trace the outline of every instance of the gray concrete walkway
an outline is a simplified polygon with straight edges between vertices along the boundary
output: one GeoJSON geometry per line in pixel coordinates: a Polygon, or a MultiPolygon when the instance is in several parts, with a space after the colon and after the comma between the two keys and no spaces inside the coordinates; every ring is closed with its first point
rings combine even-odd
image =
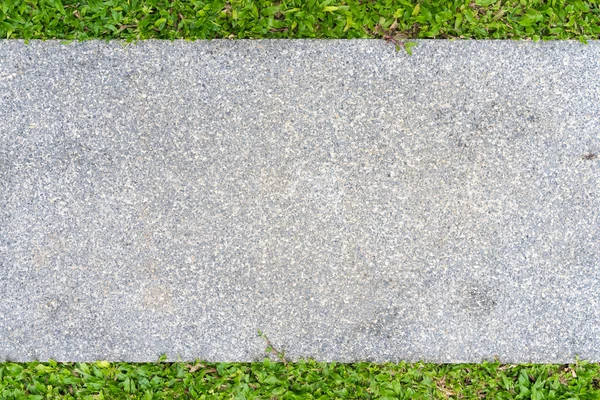
{"type": "Polygon", "coordinates": [[[260,328],[291,360],[309,356],[321,360],[423,360],[441,362],[479,361],[496,357],[505,362],[564,362],[579,357],[600,362],[600,159],[593,156],[600,153],[600,43],[552,42],[421,42],[410,57],[382,41],[278,41],[146,42],[125,47],[118,43],[90,42],[79,44],[0,42],[0,360],[155,360],[164,352],[172,359],[253,360],[263,358],[265,345],[257,333],[260,328]]]}

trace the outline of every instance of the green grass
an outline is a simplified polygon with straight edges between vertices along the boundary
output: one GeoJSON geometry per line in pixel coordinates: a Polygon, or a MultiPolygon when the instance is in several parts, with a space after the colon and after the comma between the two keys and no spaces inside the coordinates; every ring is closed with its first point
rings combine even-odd
{"type": "Polygon", "coordinates": [[[496,363],[448,365],[418,363],[383,364],[363,363],[351,364],[304,362],[281,364],[266,360],[262,363],[167,363],[163,362],[142,364],[98,362],[90,363],[0,363],[0,398],[7,400],[16,399],[177,399],[185,398],[216,399],[439,399],[451,398],[474,399],[600,399],[600,365],[584,363],[569,365],[503,365],[496,363]]]}
{"type": "Polygon", "coordinates": [[[598,39],[600,35],[600,3],[596,0],[362,0],[285,0],[277,1],[255,0],[0,0],[0,38],[81,40],[94,38],[135,40],[152,38],[165,39],[257,38],[339,38],[394,37],[398,40],[409,38],[545,39],[598,39]]]}
{"type": "MultiPolygon", "coordinates": [[[[81,40],[97,38],[134,40],[151,39],[276,38],[355,38],[384,37],[394,42],[410,38],[540,39],[577,39],[582,41],[600,38],[600,2],[577,0],[386,0],[382,1],[360,0],[284,0],[280,1],[250,0],[213,1],[182,0],[0,0],[0,38],[81,40]]],[[[422,399],[438,398],[487,399],[600,399],[600,365],[584,363],[569,365],[503,365],[495,363],[448,365],[418,363],[380,364],[367,363],[347,364],[304,362],[282,364],[266,360],[262,363],[148,363],[144,364],[99,362],[91,363],[0,363],[0,399],[167,399],[188,398],[225,399],[422,399]]]]}

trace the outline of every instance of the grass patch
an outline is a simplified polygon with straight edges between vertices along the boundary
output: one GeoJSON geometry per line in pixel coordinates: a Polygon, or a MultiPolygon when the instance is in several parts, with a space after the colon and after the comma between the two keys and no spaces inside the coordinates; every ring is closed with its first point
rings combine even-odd
{"type": "Polygon", "coordinates": [[[0,38],[81,40],[88,39],[121,39],[130,40],[151,39],[276,38],[354,38],[385,37],[399,40],[407,38],[544,39],[598,39],[600,35],[600,2],[593,0],[388,0],[284,0],[278,1],[256,0],[6,0],[0,0],[0,38]]]}
{"type": "Polygon", "coordinates": [[[381,364],[365,363],[347,364],[306,361],[283,364],[266,360],[261,363],[124,363],[110,363],[105,361],[90,363],[10,363],[0,363],[0,399],[179,399],[183,398],[206,399],[441,399],[452,398],[475,399],[598,399],[600,395],[600,364],[579,363],[568,365],[504,365],[497,363],[469,364],[437,364],[417,363],[381,364]]]}

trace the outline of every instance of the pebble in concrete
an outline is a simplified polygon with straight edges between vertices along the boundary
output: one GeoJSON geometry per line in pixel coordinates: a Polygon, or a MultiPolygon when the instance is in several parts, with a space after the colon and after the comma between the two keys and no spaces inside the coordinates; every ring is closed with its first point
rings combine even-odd
{"type": "Polygon", "coordinates": [[[462,362],[497,358],[504,362],[567,362],[579,357],[600,362],[600,160],[592,155],[600,153],[600,43],[553,42],[421,41],[411,57],[382,41],[218,41],[204,42],[76,43],[0,41],[0,359],[155,361],[163,352],[168,358],[253,361],[264,357],[265,343],[256,333],[260,330],[291,359],[462,362]]]}

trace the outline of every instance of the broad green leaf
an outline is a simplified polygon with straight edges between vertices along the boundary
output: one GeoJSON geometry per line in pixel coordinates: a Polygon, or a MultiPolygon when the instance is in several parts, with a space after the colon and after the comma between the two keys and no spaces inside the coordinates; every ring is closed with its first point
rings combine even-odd
{"type": "Polygon", "coordinates": [[[414,8],[411,15],[413,16],[417,16],[418,15],[420,11],[420,6],[421,8],[420,4],[417,4],[414,8]]]}

